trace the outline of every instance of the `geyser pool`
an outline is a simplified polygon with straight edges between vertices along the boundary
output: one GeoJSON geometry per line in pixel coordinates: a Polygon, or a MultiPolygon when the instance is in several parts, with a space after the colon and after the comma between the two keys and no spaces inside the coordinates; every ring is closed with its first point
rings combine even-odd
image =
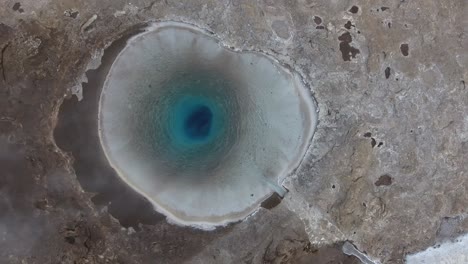
{"type": "Polygon", "coordinates": [[[113,63],[102,89],[99,105],[99,135],[105,155],[120,177],[136,191],[147,198],[157,210],[176,223],[207,228],[243,219],[257,209],[260,203],[274,192],[284,196],[285,191],[280,182],[297,168],[307,149],[313,134],[316,122],[316,110],[312,97],[297,74],[291,72],[266,55],[252,52],[235,52],[226,48],[215,38],[195,27],[181,23],[167,22],[153,25],[144,32],[130,39],[113,63]]]}

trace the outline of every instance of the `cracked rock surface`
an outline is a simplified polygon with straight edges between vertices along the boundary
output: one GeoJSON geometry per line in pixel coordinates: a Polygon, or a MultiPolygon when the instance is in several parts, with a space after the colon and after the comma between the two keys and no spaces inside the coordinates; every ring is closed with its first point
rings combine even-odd
{"type": "MultiPolygon", "coordinates": [[[[403,263],[406,255],[468,232],[468,88],[468,42],[466,36],[466,3],[462,0],[439,1],[433,0],[393,1],[263,0],[180,1],[62,0],[1,0],[0,13],[0,263],[330,263],[359,263],[358,259],[341,253],[341,243],[349,241],[376,263],[403,263]],[[87,94],[80,89],[87,69],[97,67],[105,48],[131,30],[150,21],[183,21],[213,32],[225,45],[241,50],[258,50],[272,55],[301,74],[316,98],[319,108],[319,124],[304,163],[283,184],[290,191],[279,205],[271,209],[262,209],[242,222],[209,232],[171,225],[161,217],[153,221],[138,219],[127,225],[124,215],[114,212],[111,205],[96,202],[97,193],[81,184],[74,167],[75,153],[57,147],[54,132],[62,103],[87,94]]],[[[70,135],[70,141],[82,135],[76,133],[70,135]]]]}

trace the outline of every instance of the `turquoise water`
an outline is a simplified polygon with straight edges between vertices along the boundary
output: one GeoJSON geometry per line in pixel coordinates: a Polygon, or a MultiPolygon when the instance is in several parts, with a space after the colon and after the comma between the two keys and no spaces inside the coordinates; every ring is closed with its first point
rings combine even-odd
{"type": "Polygon", "coordinates": [[[191,148],[212,142],[222,135],[227,121],[221,105],[215,100],[209,97],[209,95],[189,96],[181,94],[181,98],[168,110],[167,122],[169,138],[172,145],[184,148],[191,148]]]}
{"type": "MultiPolygon", "coordinates": [[[[183,130],[184,139],[189,139],[189,141],[193,142],[195,141],[202,142],[209,138],[212,131],[213,114],[213,110],[205,104],[200,104],[188,101],[186,104],[179,106],[181,107],[180,111],[176,111],[182,113],[180,117],[176,117],[176,120],[182,120],[183,126],[175,128],[178,130],[183,130]]],[[[213,134],[218,131],[214,130],[213,134]]]]}
{"type": "MultiPolygon", "coordinates": [[[[150,90],[145,96],[138,99],[138,105],[148,105],[140,109],[150,109],[150,111],[141,111],[138,118],[139,120],[136,133],[144,132],[137,138],[147,138],[141,141],[151,146],[149,155],[165,160],[165,167],[181,170],[188,170],[200,167],[215,166],[219,163],[219,159],[235,144],[236,136],[236,130],[239,126],[238,108],[237,104],[231,95],[230,81],[219,74],[207,71],[194,71],[192,68],[191,72],[179,71],[158,89],[150,90]]],[[[179,173],[173,176],[184,177],[184,175],[179,173]]]]}

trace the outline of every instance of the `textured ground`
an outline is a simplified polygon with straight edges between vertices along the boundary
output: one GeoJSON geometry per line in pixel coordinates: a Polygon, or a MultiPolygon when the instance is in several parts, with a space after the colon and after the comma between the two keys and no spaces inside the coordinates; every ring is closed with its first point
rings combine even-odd
{"type": "MultiPolygon", "coordinates": [[[[331,247],[324,246],[348,240],[372,259],[384,263],[402,263],[407,255],[468,232],[468,91],[465,84],[468,78],[467,6],[465,0],[390,0],[386,1],[274,0],[175,1],[67,0],[0,0],[0,263],[329,263],[356,263],[356,259],[342,255],[338,245],[331,247]],[[53,134],[60,106],[66,94],[79,91],[84,72],[110,43],[132,28],[150,20],[172,20],[189,22],[214,32],[229,46],[239,49],[260,50],[273,55],[299,72],[313,91],[320,109],[319,124],[307,158],[296,174],[284,183],[290,191],[280,205],[270,210],[264,209],[242,223],[209,233],[170,225],[162,219],[125,223],[125,216],[92,199],[97,194],[81,185],[73,166],[75,153],[57,148],[53,134]]],[[[70,139],[79,138],[79,133],[70,133],[70,139]]]]}

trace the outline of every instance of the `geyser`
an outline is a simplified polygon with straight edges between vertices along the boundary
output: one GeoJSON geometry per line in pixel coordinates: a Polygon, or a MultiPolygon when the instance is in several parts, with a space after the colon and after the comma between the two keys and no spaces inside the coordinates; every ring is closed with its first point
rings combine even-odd
{"type": "Polygon", "coordinates": [[[99,135],[106,157],[119,176],[136,191],[147,198],[157,210],[176,223],[207,228],[243,219],[257,209],[260,203],[274,192],[284,196],[285,191],[280,182],[297,168],[307,149],[313,134],[316,122],[316,110],[310,92],[305,88],[298,75],[291,72],[266,55],[252,52],[235,52],[223,47],[219,41],[202,30],[186,24],[167,22],[154,25],[130,40],[114,61],[103,86],[99,104],[99,135]]]}

